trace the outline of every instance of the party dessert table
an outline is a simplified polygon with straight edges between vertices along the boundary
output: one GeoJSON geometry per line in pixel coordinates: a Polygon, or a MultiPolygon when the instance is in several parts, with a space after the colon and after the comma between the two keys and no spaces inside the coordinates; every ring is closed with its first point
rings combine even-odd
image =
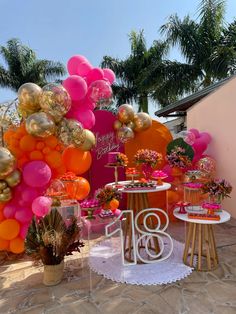
{"type": "MultiPolygon", "coordinates": [[[[229,221],[231,216],[227,211],[217,212],[217,215],[220,215],[219,220],[195,219],[189,218],[188,214],[183,214],[179,213],[179,208],[174,209],[174,216],[179,219],[188,223],[188,230],[187,237],[185,241],[185,247],[183,255],[183,263],[192,267],[194,266],[194,255],[197,255],[198,259],[197,264],[197,271],[209,271],[215,269],[219,264],[214,235],[213,226],[216,224],[223,223],[229,221]],[[202,266],[202,258],[206,258],[206,266],[204,269],[202,266]]],[[[199,205],[199,213],[204,213],[199,205]]]]}
{"type": "MultiPolygon", "coordinates": [[[[144,209],[150,208],[148,197],[148,193],[158,192],[167,190],[172,186],[168,183],[164,183],[161,185],[155,185],[154,187],[140,188],[125,188],[125,184],[126,185],[132,182],[130,181],[119,181],[117,187],[121,192],[127,194],[127,209],[132,210],[134,214],[134,219],[138,214],[138,213],[144,209]]],[[[130,262],[133,262],[132,232],[132,223],[131,219],[128,214],[125,221],[124,232],[124,249],[125,259],[130,262]]],[[[160,251],[160,245],[159,247],[158,237],[153,237],[149,242],[149,250],[153,251],[154,255],[158,255],[160,251]]],[[[156,218],[150,215],[147,219],[147,224],[149,229],[154,230],[157,223],[156,218]]],[[[138,226],[141,230],[145,227],[143,225],[144,217],[142,214],[138,220],[138,226]]],[[[145,245],[142,240],[139,243],[139,251],[145,249],[145,245]]],[[[138,239],[142,235],[135,229],[135,235],[138,239]]],[[[107,185],[115,186],[114,182],[107,185]]],[[[138,259],[137,263],[144,263],[138,259]]]]}

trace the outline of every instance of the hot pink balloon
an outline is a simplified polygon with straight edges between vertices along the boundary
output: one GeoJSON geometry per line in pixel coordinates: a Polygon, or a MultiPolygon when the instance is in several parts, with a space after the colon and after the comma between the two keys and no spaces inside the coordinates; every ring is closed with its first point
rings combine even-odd
{"type": "Polygon", "coordinates": [[[22,191],[21,197],[22,199],[25,203],[31,204],[35,198],[39,196],[39,195],[38,191],[35,188],[27,187],[22,191]]]}
{"type": "Polygon", "coordinates": [[[84,56],[80,55],[76,55],[72,56],[68,61],[67,64],[67,68],[70,75],[78,75],[78,69],[80,64],[85,62],[89,62],[88,61],[84,56]]]}
{"type": "Polygon", "coordinates": [[[4,217],[8,219],[8,218],[12,218],[14,217],[16,212],[18,208],[17,204],[12,202],[9,203],[4,207],[3,212],[4,217]]]}
{"type": "Polygon", "coordinates": [[[31,161],[24,166],[23,171],[23,179],[26,184],[31,187],[42,187],[48,184],[51,178],[52,173],[50,168],[45,162],[41,161],[31,161]]]}
{"type": "Polygon", "coordinates": [[[99,68],[92,68],[94,69],[90,70],[86,77],[87,77],[87,82],[88,86],[93,82],[99,80],[103,80],[104,77],[103,70],[99,68]]]}
{"type": "Polygon", "coordinates": [[[210,143],[212,139],[211,135],[207,132],[201,132],[200,134],[200,138],[203,139],[204,139],[204,140],[207,145],[210,144],[210,143]]]}
{"type": "Polygon", "coordinates": [[[83,78],[79,76],[75,75],[71,75],[63,81],[63,86],[67,91],[69,94],[72,100],[73,101],[77,101],[84,98],[87,92],[87,84],[83,78]]]}
{"type": "Polygon", "coordinates": [[[86,129],[91,129],[95,124],[95,118],[94,113],[90,110],[85,109],[80,107],[76,107],[78,108],[74,108],[67,113],[66,116],[67,118],[74,119],[82,123],[83,127],[86,129]]]}
{"type": "Polygon", "coordinates": [[[105,105],[106,106],[110,104],[112,100],[112,90],[110,86],[110,84],[103,80],[99,80],[94,82],[89,86],[87,96],[92,102],[96,103],[97,106],[105,105]]]}
{"type": "Polygon", "coordinates": [[[42,217],[49,213],[50,209],[51,209],[52,201],[50,198],[42,196],[40,196],[35,199],[32,204],[32,210],[35,215],[39,217],[42,217]]]}
{"type": "Polygon", "coordinates": [[[17,210],[15,214],[15,219],[19,221],[21,223],[23,223],[30,222],[33,216],[33,214],[31,210],[26,208],[27,209],[23,208],[21,208],[17,210]]]}
{"type": "Polygon", "coordinates": [[[28,231],[29,225],[28,223],[25,223],[21,225],[19,236],[23,239],[25,239],[28,231]]]}
{"type": "MultiPolygon", "coordinates": [[[[83,76],[81,77],[87,76],[90,71],[91,71],[93,67],[92,66],[89,62],[83,62],[79,64],[78,69],[78,75],[83,76]]],[[[86,79],[87,81],[87,78],[86,79]]]]}
{"type": "Polygon", "coordinates": [[[110,84],[113,84],[115,80],[115,77],[116,79],[114,72],[110,69],[108,68],[104,68],[103,70],[104,76],[104,78],[108,80],[110,84]]]}
{"type": "Polygon", "coordinates": [[[191,132],[195,135],[196,138],[200,137],[199,136],[199,131],[197,129],[193,128],[188,131],[191,132]]]}
{"type": "Polygon", "coordinates": [[[193,145],[192,146],[197,154],[198,154],[202,153],[201,154],[207,149],[207,145],[205,141],[203,140],[205,139],[197,138],[193,145]]]}
{"type": "Polygon", "coordinates": [[[164,172],[169,176],[166,178],[165,177],[165,182],[173,182],[174,179],[172,175],[171,176],[172,170],[172,169],[169,165],[165,165],[162,170],[164,172]]]}

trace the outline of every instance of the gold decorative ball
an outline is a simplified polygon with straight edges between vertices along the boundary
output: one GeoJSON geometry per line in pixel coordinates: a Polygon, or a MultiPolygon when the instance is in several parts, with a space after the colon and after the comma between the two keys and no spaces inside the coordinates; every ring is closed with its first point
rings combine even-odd
{"type": "Polygon", "coordinates": [[[29,116],[26,120],[26,129],[29,134],[34,136],[41,137],[47,137],[55,133],[56,127],[54,122],[51,116],[43,112],[38,112],[29,116]]]}
{"type": "Polygon", "coordinates": [[[134,118],[134,111],[132,106],[128,104],[124,104],[122,105],[118,108],[118,112],[117,116],[119,121],[123,123],[127,123],[133,120],[134,118]]]}
{"type": "Polygon", "coordinates": [[[6,182],[7,182],[8,186],[13,187],[19,184],[21,180],[21,172],[18,170],[14,170],[10,175],[5,178],[6,182]]]}
{"type": "Polygon", "coordinates": [[[84,151],[88,151],[92,149],[96,144],[96,139],[94,133],[89,130],[85,129],[83,132],[84,136],[85,136],[85,140],[84,142],[79,148],[84,151]]]}
{"type": "Polygon", "coordinates": [[[2,179],[9,175],[15,168],[16,164],[16,162],[15,157],[11,154],[9,150],[3,147],[0,147],[0,179],[2,179]]]}
{"type": "Polygon", "coordinates": [[[18,109],[21,114],[25,118],[31,114],[40,110],[40,106],[39,101],[42,91],[41,86],[40,88],[37,84],[31,83],[26,83],[22,85],[21,85],[18,91],[18,98],[19,102],[18,109]]]}

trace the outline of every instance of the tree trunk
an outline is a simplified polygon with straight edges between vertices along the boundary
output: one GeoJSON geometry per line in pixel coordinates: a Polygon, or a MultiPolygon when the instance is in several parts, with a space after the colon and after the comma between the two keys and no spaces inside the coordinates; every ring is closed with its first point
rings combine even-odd
{"type": "Polygon", "coordinates": [[[140,111],[148,113],[148,98],[147,94],[143,93],[145,94],[140,95],[139,100],[139,105],[138,112],[140,112],[140,111]]]}

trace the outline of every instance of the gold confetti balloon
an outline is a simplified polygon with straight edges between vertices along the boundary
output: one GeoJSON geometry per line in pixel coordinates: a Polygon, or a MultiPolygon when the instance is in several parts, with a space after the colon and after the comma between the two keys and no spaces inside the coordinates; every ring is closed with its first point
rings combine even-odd
{"type": "Polygon", "coordinates": [[[125,143],[134,138],[134,133],[132,129],[126,126],[124,126],[120,128],[117,132],[117,137],[120,142],[125,143]]]}
{"type": "Polygon", "coordinates": [[[85,135],[83,132],[84,130],[81,124],[81,123],[76,120],[63,118],[59,124],[58,123],[58,128],[57,133],[59,138],[63,144],[67,146],[70,145],[74,145],[75,147],[79,147],[84,143],[85,139],[85,135]]]}
{"type": "Polygon", "coordinates": [[[201,171],[202,176],[205,178],[210,178],[214,177],[216,170],[216,162],[212,157],[208,156],[201,158],[197,163],[196,165],[198,170],[201,171]]]}
{"type": "Polygon", "coordinates": [[[0,147],[0,179],[2,179],[6,177],[12,173],[15,168],[16,164],[16,162],[15,157],[11,154],[9,150],[3,147],[0,147]]]}
{"type": "Polygon", "coordinates": [[[84,136],[85,136],[85,140],[84,142],[79,148],[84,151],[88,151],[92,149],[96,144],[96,139],[94,133],[89,130],[85,129],[83,132],[84,136]]]}
{"type": "Polygon", "coordinates": [[[40,104],[42,111],[49,114],[54,118],[55,122],[59,122],[62,118],[69,110],[71,106],[71,100],[70,96],[66,90],[62,85],[53,83],[50,83],[43,87],[41,96],[40,97],[40,104]]]}
{"type": "Polygon", "coordinates": [[[41,86],[40,88],[37,84],[31,83],[26,83],[22,85],[21,86],[18,91],[18,102],[19,100],[18,110],[23,117],[25,118],[29,116],[31,114],[40,110],[40,98],[42,91],[41,86]]]}
{"type": "Polygon", "coordinates": [[[19,184],[21,180],[21,174],[19,170],[14,170],[10,175],[5,178],[6,182],[7,182],[8,186],[13,187],[19,184]]]}
{"type": "Polygon", "coordinates": [[[33,136],[39,137],[43,137],[44,138],[49,136],[55,133],[56,127],[52,117],[44,112],[38,112],[29,116],[26,120],[26,129],[29,134],[33,136]]]}
{"type": "Polygon", "coordinates": [[[137,113],[134,118],[134,122],[133,120],[135,126],[134,129],[134,131],[138,132],[142,132],[142,131],[146,130],[151,127],[152,123],[152,119],[151,118],[147,113],[141,112],[139,113],[137,113]]]}
{"type": "Polygon", "coordinates": [[[132,129],[133,131],[135,127],[135,125],[133,121],[131,121],[125,125],[128,125],[126,126],[132,129]]]}
{"type": "Polygon", "coordinates": [[[124,104],[122,105],[118,108],[118,112],[117,116],[119,121],[123,123],[127,123],[133,120],[134,118],[134,111],[132,106],[128,104],[124,104]]]}
{"type": "Polygon", "coordinates": [[[118,120],[115,120],[114,125],[113,123],[113,127],[116,131],[117,130],[122,127],[122,123],[118,120]]]}

